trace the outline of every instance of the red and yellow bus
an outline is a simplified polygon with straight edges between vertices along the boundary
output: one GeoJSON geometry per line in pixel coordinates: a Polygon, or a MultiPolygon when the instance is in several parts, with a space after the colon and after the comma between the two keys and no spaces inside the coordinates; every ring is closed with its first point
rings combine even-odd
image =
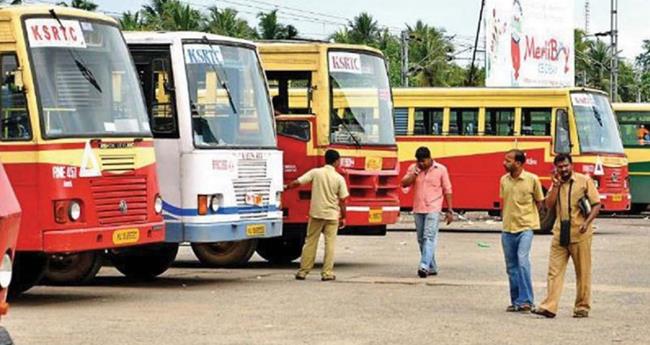
{"type": "MultiPolygon", "coordinates": [[[[496,214],[500,211],[499,179],[505,173],[502,165],[504,153],[513,148],[524,150],[527,155],[526,169],[540,176],[544,188],[550,188],[553,157],[558,153],[569,153],[573,156],[575,170],[589,175],[594,179],[605,211],[621,211],[630,209],[630,195],[628,183],[628,165],[614,115],[606,94],[600,91],[578,88],[393,88],[395,107],[394,119],[402,173],[414,160],[414,152],[420,145],[429,147],[435,159],[448,167],[454,190],[454,208],[462,210],[486,210],[496,214]]],[[[406,194],[401,199],[401,207],[411,207],[412,195],[406,194]]]]}
{"type": "Polygon", "coordinates": [[[24,213],[18,238],[12,288],[18,293],[27,289],[39,281],[47,268],[49,280],[54,283],[83,282],[93,277],[99,268],[104,251],[108,250],[115,266],[123,273],[133,276],[151,276],[159,274],[172,262],[165,262],[165,247],[157,245],[139,246],[164,241],[164,226],[161,214],[163,204],[158,192],[153,143],[141,90],[130,55],[116,21],[107,16],[63,7],[41,6],[11,6],[0,9],[0,67],[3,78],[0,87],[0,156],[24,213]]]}
{"type": "MultiPolygon", "coordinates": [[[[279,147],[284,151],[284,181],[291,181],[311,169],[324,164],[323,154],[328,149],[336,149],[341,153],[342,165],[340,172],[346,179],[351,195],[347,202],[347,227],[343,234],[385,234],[386,226],[396,222],[399,215],[397,150],[392,123],[392,98],[384,59],[380,51],[363,46],[298,41],[294,42],[263,42],[258,45],[273,99],[276,113],[280,113],[276,118],[279,147]]],[[[284,234],[282,238],[261,240],[257,253],[271,261],[290,261],[300,256],[306,228],[311,193],[309,185],[298,189],[285,192],[282,197],[282,208],[284,212],[284,234]]]]}

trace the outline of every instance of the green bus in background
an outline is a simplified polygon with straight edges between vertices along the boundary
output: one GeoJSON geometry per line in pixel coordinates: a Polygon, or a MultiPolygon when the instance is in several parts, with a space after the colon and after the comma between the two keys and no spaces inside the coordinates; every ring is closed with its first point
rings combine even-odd
{"type": "Polygon", "coordinates": [[[613,103],[612,105],[620,126],[621,137],[629,163],[630,187],[632,198],[632,203],[631,212],[637,214],[646,210],[650,202],[650,103],[613,103]]]}

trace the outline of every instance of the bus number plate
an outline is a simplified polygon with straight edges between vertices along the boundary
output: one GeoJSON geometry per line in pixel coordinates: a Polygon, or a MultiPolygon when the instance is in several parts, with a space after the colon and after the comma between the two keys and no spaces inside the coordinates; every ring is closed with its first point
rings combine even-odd
{"type": "Polygon", "coordinates": [[[613,194],[612,197],[612,201],[614,202],[618,202],[622,201],[623,197],[621,194],[613,194]]]}
{"type": "Polygon", "coordinates": [[[135,229],[130,229],[116,230],[112,236],[113,244],[118,245],[123,245],[136,243],[139,241],[139,237],[140,233],[139,230],[134,228],[135,229]]]}
{"type": "Polygon", "coordinates": [[[252,225],[247,225],[246,229],[246,233],[248,237],[252,237],[263,236],[265,233],[265,225],[261,224],[250,224],[252,225]]]}
{"type": "Polygon", "coordinates": [[[378,209],[374,210],[372,208],[369,212],[369,223],[381,223],[383,219],[383,214],[381,209],[378,209]]]}

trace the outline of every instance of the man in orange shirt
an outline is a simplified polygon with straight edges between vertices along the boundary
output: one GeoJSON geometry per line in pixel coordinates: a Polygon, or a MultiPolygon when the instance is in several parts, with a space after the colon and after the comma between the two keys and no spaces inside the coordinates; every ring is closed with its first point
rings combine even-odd
{"type": "Polygon", "coordinates": [[[650,133],[650,132],[642,123],[637,130],[637,138],[642,145],[645,143],[646,139],[650,133]]]}
{"type": "Polygon", "coordinates": [[[445,166],[434,161],[428,148],[420,146],[417,150],[415,155],[417,162],[411,165],[401,182],[403,188],[414,187],[413,212],[421,255],[420,265],[417,273],[419,277],[425,278],[429,275],[437,275],[438,269],[435,258],[437,243],[439,218],[441,213],[443,202],[443,196],[447,203],[446,220],[448,224],[453,220],[452,197],[452,187],[447,169],[445,166]]]}

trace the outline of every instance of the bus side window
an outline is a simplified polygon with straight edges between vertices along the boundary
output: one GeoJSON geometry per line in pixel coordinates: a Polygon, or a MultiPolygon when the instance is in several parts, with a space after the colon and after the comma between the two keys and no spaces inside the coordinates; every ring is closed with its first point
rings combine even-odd
{"type": "Polygon", "coordinates": [[[555,144],[555,153],[570,153],[571,149],[569,133],[569,129],[568,114],[565,109],[558,109],[556,113],[556,121],[555,144]]]}
{"type": "Polygon", "coordinates": [[[394,121],[395,135],[408,135],[408,108],[394,108],[394,121]]]}
{"type": "Polygon", "coordinates": [[[2,80],[1,89],[1,107],[0,128],[1,132],[0,139],[3,141],[10,141],[31,140],[31,131],[27,109],[25,95],[22,89],[22,74],[16,79],[17,73],[21,73],[18,69],[17,59],[15,54],[5,54],[0,56],[2,80]]]}
{"type": "Polygon", "coordinates": [[[311,72],[307,71],[270,71],[266,73],[275,113],[277,115],[304,114],[311,114],[312,89],[311,82],[311,72]]]}
{"type": "Polygon", "coordinates": [[[283,120],[281,121],[277,121],[277,131],[278,135],[284,136],[296,139],[307,142],[311,139],[310,130],[310,123],[307,121],[289,121],[283,120]]]}
{"type": "Polygon", "coordinates": [[[416,108],[414,118],[414,135],[440,135],[442,131],[443,115],[443,109],[439,108],[416,108]]]}
{"type": "Polygon", "coordinates": [[[478,127],[478,108],[468,109],[456,109],[450,109],[450,114],[449,135],[457,135],[470,136],[477,135],[478,127]]]}
{"type": "Polygon", "coordinates": [[[552,108],[522,108],[522,115],[521,134],[525,136],[551,136],[551,120],[552,108]]]}
{"type": "Polygon", "coordinates": [[[485,128],[485,135],[500,136],[510,136],[514,135],[514,109],[510,108],[511,109],[486,109],[485,128]]]}
{"type": "Polygon", "coordinates": [[[169,47],[153,51],[149,50],[140,52],[132,50],[132,54],[140,79],[145,98],[151,124],[152,135],[156,138],[179,138],[177,114],[175,103],[174,85],[170,60],[169,47]]]}

